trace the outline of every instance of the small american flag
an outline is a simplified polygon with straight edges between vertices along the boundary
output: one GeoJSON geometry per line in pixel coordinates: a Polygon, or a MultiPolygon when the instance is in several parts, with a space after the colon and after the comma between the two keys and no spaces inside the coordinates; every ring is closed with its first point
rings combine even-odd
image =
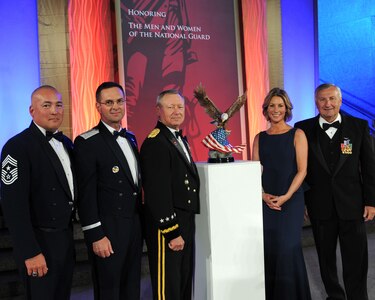
{"type": "Polygon", "coordinates": [[[216,138],[212,135],[214,134],[208,134],[202,141],[203,144],[208,148],[212,150],[215,150],[219,152],[226,153],[240,153],[244,150],[246,146],[245,145],[233,146],[228,142],[227,142],[225,146],[218,142],[216,138]]]}

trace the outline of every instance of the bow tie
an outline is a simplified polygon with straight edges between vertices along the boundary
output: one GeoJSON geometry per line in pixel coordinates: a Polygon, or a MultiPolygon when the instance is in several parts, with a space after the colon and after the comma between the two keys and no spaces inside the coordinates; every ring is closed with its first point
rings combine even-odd
{"type": "Polygon", "coordinates": [[[174,132],[177,139],[180,137],[182,139],[183,139],[182,130],[178,130],[180,131],[176,131],[174,132]]]}
{"type": "Polygon", "coordinates": [[[114,131],[113,134],[114,138],[116,139],[120,136],[124,138],[126,138],[126,132],[127,132],[125,128],[123,129],[122,129],[119,131],[114,131]]]}
{"type": "Polygon", "coordinates": [[[329,129],[330,127],[339,128],[340,124],[340,122],[338,121],[336,121],[330,124],[328,123],[323,123],[323,130],[325,131],[329,129]]]}
{"type": "Polygon", "coordinates": [[[54,133],[50,131],[46,131],[46,137],[47,141],[49,141],[53,138],[54,138],[59,141],[62,142],[63,142],[63,132],[61,131],[57,131],[59,132],[54,133]]]}

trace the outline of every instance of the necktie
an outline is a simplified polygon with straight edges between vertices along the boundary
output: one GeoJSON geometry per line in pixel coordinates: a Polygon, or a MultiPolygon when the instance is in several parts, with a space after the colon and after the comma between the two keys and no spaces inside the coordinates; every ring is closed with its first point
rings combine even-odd
{"type": "Polygon", "coordinates": [[[338,121],[336,121],[330,124],[328,123],[323,123],[323,130],[325,131],[329,129],[330,127],[339,128],[340,124],[340,122],[338,121]]]}
{"type": "Polygon", "coordinates": [[[114,130],[113,135],[116,140],[119,136],[126,138],[126,129],[124,129],[126,128],[122,129],[119,131],[115,131],[114,130]]]}
{"type": "Polygon", "coordinates": [[[190,163],[191,161],[192,163],[191,157],[190,159],[191,156],[187,142],[187,137],[182,135],[182,130],[179,130],[174,132],[177,139],[178,141],[180,136],[181,140],[181,141],[179,141],[190,163]],[[180,142],[182,141],[182,143],[180,142]]]}
{"type": "Polygon", "coordinates": [[[134,182],[137,186],[138,182],[138,171],[137,162],[131,147],[132,142],[126,139],[126,138],[126,134],[127,130],[125,128],[118,131],[114,131],[113,134],[114,138],[118,141],[116,141],[120,147],[125,157],[134,182]],[[116,139],[120,136],[124,138],[126,140],[122,139],[117,140],[116,139]]]}
{"type": "Polygon", "coordinates": [[[49,141],[53,138],[54,138],[59,141],[62,142],[63,142],[63,132],[61,131],[54,133],[50,131],[46,131],[46,137],[47,141],[49,141]]]}
{"type": "Polygon", "coordinates": [[[180,131],[175,131],[175,135],[178,140],[179,136],[182,140],[183,139],[182,132],[182,130],[178,130],[180,131]]]}

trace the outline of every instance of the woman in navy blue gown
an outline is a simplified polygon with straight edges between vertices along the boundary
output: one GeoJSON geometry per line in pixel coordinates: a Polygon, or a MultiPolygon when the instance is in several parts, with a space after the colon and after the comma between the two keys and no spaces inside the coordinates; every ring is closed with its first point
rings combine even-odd
{"type": "Polygon", "coordinates": [[[304,214],[304,197],[301,185],[306,175],[308,146],[303,130],[293,128],[286,123],[292,116],[292,105],[286,92],[278,88],[273,88],[266,97],[263,104],[263,113],[270,125],[267,130],[259,133],[254,139],[253,154],[253,160],[260,161],[262,166],[263,206],[264,249],[265,261],[265,276],[266,300],[310,300],[311,296],[301,244],[301,237],[304,214]]]}

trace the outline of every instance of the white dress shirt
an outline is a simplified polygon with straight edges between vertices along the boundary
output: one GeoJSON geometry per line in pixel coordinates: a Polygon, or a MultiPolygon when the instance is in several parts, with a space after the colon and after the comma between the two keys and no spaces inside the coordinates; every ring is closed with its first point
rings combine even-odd
{"type": "MultiPolygon", "coordinates": [[[[69,186],[72,196],[73,201],[74,199],[74,189],[73,176],[71,166],[71,162],[68,154],[62,142],[59,141],[54,138],[49,139],[49,144],[50,144],[57,155],[63,167],[69,186]]],[[[46,130],[35,123],[34,123],[41,131],[46,137],[46,130]]],[[[54,132],[55,133],[59,131],[54,132]]]]}
{"type": "Polygon", "coordinates": [[[168,127],[167,127],[172,133],[174,135],[181,146],[189,162],[191,162],[190,156],[185,144],[182,140],[182,139],[179,135],[178,139],[175,134],[176,130],[177,132],[178,130],[168,127]]]}
{"type": "MultiPolygon", "coordinates": [[[[122,137],[123,136],[118,136],[116,140],[125,156],[131,172],[133,180],[136,185],[138,184],[138,168],[136,158],[131,146],[126,138],[122,137]]],[[[102,122],[112,134],[115,130],[115,129],[108,125],[102,121],[102,122]]]]}
{"type": "MultiPolygon", "coordinates": [[[[321,128],[323,128],[323,123],[331,124],[337,121],[339,121],[341,125],[341,123],[342,119],[340,114],[338,114],[338,115],[334,121],[330,123],[325,120],[321,115],[319,118],[319,123],[321,128]]],[[[331,140],[335,134],[336,133],[338,129],[334,127],[330,127],[325,131],[327,135],[328,135],[331,140]]]]}

